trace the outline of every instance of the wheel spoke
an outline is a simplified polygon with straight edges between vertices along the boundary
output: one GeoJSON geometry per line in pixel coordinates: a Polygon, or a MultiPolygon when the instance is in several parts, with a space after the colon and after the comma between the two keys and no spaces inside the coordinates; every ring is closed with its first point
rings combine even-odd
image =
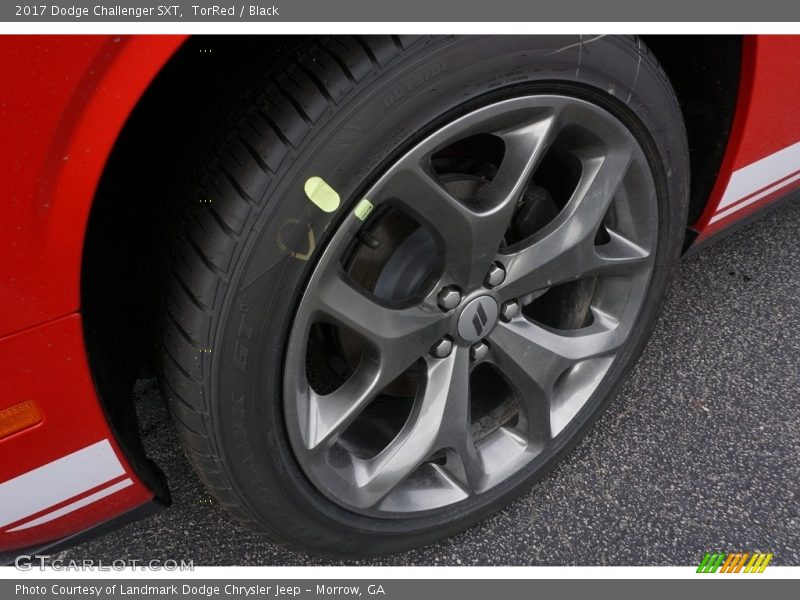
{"type": "Polygon", "coordinates": [[[347,281],[340,270],[331,269],[332,273],[320,279],[313,293],[315,297],[315,309],[321,319],[331,321],[352,329],[370,343],[383,361],[406,363],[406,369],[413,361],[408,358],[418,358],[446,332],[446,325],[442,313],[437,308],[418,305],[402,308],[395,308],[382,304],[379,300],[356,288],[347,281]]]}
{"type": "Polygon", "coordinates": [[[590,326],[574,330],[553,330],[519,317],[508,323],[500,322],[489,336],[490,341],[504,349],[505,353],[520,360],[523,366],[527,364],[526,370],[537,385],[543,389],[550,389],[555,380],[551,377],[555,371],[561,371],[575,363],[616,351],[625,339],[629,330],[614,318],[592,306],[593,322],[590,326]]]}
{"type": "Polygon", "coordinates": [[[449,193],[436,179],[436,175],[424,166],[411,164],[401,165],[404,168],[398,168],[373,195],[377,201],[386,200],[400,205],[430,230],[443,250],[443,261],[446,270],[445,277],[462,287],[466,287],[472,275],[471,250],[474,246],[479,229],[479,217],[466,207],[464,203],[449,193]]]}
{"type": "Polygon", "coordinates": [[[520,297],[527,293],[585,277],[612,274],[624,274],[648,263],[650,252],[618,233],[609,231],[612,240],[604,246],[595,246],[595,236],[616,192],[623,180],[631,161],[631,150],[626,146],[602,157],[584,160],[584,173],[572,197],[559,215],[544,231],[541,237],[506,259],[506,281],[501,294],[505,298],[520,297]]]}
{"type": "Polygon", "coordinates": [[[518,426],[525,434],[529,444],[538,448],[543,446],[550,440],[550,410],[552,387],[546,383],[554,381],[558,376],[557,369],[562,362],[548,352],[541,352],[544,361],[537,357],[537,353],[527,355],[518,353],[528,351],[530,347],[539,348],[527,344],[525,338],[515,332],[498,332],[488,358],[505,376],[515,390],[522,406],[525,421],[518,426]]]}
{"type": "Polygon", "coordinates": [[[350,328],[364,337],[369,343],[356,370],[340,388],[330,394],[320,395],[307,388],[305,429],[303,433],[307,448],[312,449],[329,445],[385,387],[420,359],[445,332],[445,324],[439,310],[426,311],[421,305],[398,310],[384,306],[349,284],[339,272],[321,279],[316,289],[317,310],[322,317],[350,328]]]}
{"type": "Polygon", "coordinates": [[[596,255],[594,259],[595,263],[591,270],[588,274],[593,276],[612,275],[623,275],[630,274],[651,263],[651,255],[650,251],[615,230],[608,228],[606,230],[610,239],[607,243],[595,248],[596,255]]]}
{"type": "Polygon", "coordinates": [[[555,109],[531,121],[525,121],[499,130],[495,132],[504,142],[505,150],[503,160],[497,173],[490,184],[483,189],[485,194],[494,198],[487,201],[491,205],[503,205],[518,202],[528,184],[533,173],[557,134],[559,110],[555,109]]]}
{"type": "Polygon", "coordinates": [[[529,444],[538,447],[547,443],[551,437],[550,426],[550,408],[554,383],[570,362],[538,340],[544,332],[524,319],[519,319],[507,324],[500,324],[491,337],[491,352],[489,358],[506,377],[515,389],[520,400],[525,418],[520,428],[525,434],[529,444]]]}
{"type": "Polygon", "coordinates": [[[469,358],[467,349],[457,348],[447,359],[429,360],[428,379],[417,409],[399,435],[375,458],[368,460],[354,459],[353,465],[358,505],[363,508],[376,505],[427,459],[440,450],[454,450],[459,455],[469,486],[475,485],[480,474],[479,459],[471,439],[469,417],[469,358]]]}
{"type": "Polygon", "coordinates": [[[307,448],[311,450],[329,446],[353,421],[390,380],[381,370],[379,362],[369,360],[361,362],[350,378],[335,391],[329,394],[321,395],[309,389],[308,412],[304,435],[307,448]]]}
{"type": "Polygon", "coordinates": [[[556,112],[552,111],[528,121],[519,122],[493,131],[505,142],[505,154],[495,178],[479,190],[475,197],[466,199],[456,198],[439,182],[429,163],[430,156],[419,157],[415,152],[399,164],[372,193],[374,201],[386,201],[400,205],[433,232],[443,250],[446,279],[466,289],[481,284],[501,245],[519,201],[535,168],[552,140],[556,121],[556,112]]]}
{"type": "Polygon", "coordinates": [[[489,358],[508,378],[522,400],[527,419],[524,426],[530,442],[538,446],[550,440],[550,409],[556,382],[566,370],[581,362],[614,353],[626,339],[627,331],[615,319],[593,308],[594,323],[590,327],[569,331],[554,331],[531,322],[523,317],[517,318],[508,323],[499,323],[489,337],[492,349],[489,358]]]}
{"type": "Polygon", "coordinates": [[[505,154],[497,173],[490,183],[481,189],[475,201],[475,205],[484,208],[473,244],[472,284],[477,285],[481,283],[496,256],[523,194],[529,183],[532,175],[553,139],[557,129],[557,114],[555,111],[530,122],[523,122],[496,132],[505,144],[505,154]]]}

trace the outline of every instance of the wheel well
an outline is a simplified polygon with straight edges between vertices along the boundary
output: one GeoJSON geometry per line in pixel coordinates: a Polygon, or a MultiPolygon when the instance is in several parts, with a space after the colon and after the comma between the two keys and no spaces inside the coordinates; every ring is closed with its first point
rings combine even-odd
{"type": "Polygon", "coordinates": [[[179,213],[183,192],[191,182],[199,149],[209,145],[202,142],[214,136],[214,130],[225,125],[223,108],[237,102],[235,78],[249,76],[292,39],[276,36],[257,38],[242,36],[191,37],[162,69],[129,117],[111,153],[95,195],[85,236],[81,278],[81,306],[88,357],[100,401],[122,448],[137,473],[162,500],[168,500],[168,492],[160,470],[145,457],[131,395],[136,378],[149,372],[154,339],[154,322],[159,300],[160,265],[169,251],[170,234],[179,213]]]}
{"type": "MultiPolygon", "coordinates": [[[[159,299],[160,266],[168,253],[172,229],[180,209],[181,192],[194,177],[190,166],[197,163],[197,153],[213,139],[217,128],[225,126],[225,108],[246,99],[236,97],[236,78],[264,75],[265,65],[298,42],[299,37],[200,36],[189,39],[155,79],[128,120],[113,149],[97,191],[88,224],[82,266],[81,299],[88,356],[103,407],[127,457],[142,478],[163,500],[169,496],[159,470],[144,457],[131,395],[135,379],[147,368],[155,338],[153,325],[159,299]]],[[[741,36],[649,36],[644,39],[666,71],[679,98],[689,138],[692,177],[689,225],[702,211],[721,164],[735,109],[741,65],[741,36]]]]}
{"type": "Polygon", "coordinates": [[[667,74],[678,97],[686,128],[690,155],[690,199],[687,242],[694,238],[691,227],[701,215],[719,173],[733,121],[737,102],[742,65],[743,36],[660,36],[643,36],[643,40],[655,55],[667,74]]]}

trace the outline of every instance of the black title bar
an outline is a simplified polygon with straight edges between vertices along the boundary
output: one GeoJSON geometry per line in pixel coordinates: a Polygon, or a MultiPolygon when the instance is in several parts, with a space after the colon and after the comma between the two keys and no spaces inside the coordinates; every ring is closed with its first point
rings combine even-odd
{"type": "Polygon", "coordinates": [[[162,4],[138,0],[107,2],[79,0],[48,2],[15,2],[0,2],[0,22],[313,22],[645,22],[785,22],[800,21],[800,3],[780,0],[671,0],[664,2],[637,0],[441,0],[404,0],[400,2],[382,2],[374,0],[270,0],[256,2],[237,0],[210,2],[206,0],[167,0],[162,4]]]}

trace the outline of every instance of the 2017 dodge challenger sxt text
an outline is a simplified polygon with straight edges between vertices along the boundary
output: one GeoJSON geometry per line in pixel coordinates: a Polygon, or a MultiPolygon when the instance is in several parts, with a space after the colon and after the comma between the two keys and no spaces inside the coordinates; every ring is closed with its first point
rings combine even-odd
{"type": "Polygon", "coordinates": [[[574,446],[614,395],[643,349],[679,257],[735,227],[800,186],[800,39],[791,37],[482,36],[478,37],[0,37],[0,179],[4,187],[0,240],[0,548],[6,555],[71,542],[169,502],[165,481],[141,450],[131,399],[132,384],[144,366],[155,370],[190,461],[212,494],[245,524],[272,537],[317,552],[359,555],[393,552],[427,543],[468,527],[526,490],[574,446]]]}

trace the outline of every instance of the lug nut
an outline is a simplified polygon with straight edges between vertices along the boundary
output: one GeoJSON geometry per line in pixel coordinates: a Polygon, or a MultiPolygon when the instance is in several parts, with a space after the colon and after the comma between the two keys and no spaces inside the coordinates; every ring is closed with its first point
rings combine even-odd
{"type": "Polygon", "coordinates": [[[494,263],[490,268],[484,282],[487,287],[493,288],[501,284],[505,280],[506,273],[502,265],[498,263],[494,263]]]}
{"type": "Polygon", "coordinates": [[[439,306],[442,310],[447,311],[451,310],[457,307],[461,301],[461,291],[455,286],[447,286],[440,291],[437,298],[439,306]]]}
{"type": "Polygon", "coordinates": [[[430,351],[433,356],[437,358],[444,358],[448,356],[451,352],[453,347],[453,342],[449,337],[445,336],[440,340],[432,347],[430,351]]]}
{"type": "Polygon", "coordinates": [[[470,352],[470,358],[474,361],[479,361],[484,359],[487,355],[489,350],[489,346],[483,342],[478,342],[471,347],[470,352]]]}
{"type": "Polygon", "coordinates": [[[512,300],[504,303],[500,310],[500,315],[503,321],[510,321],[519,314],[519,305],[516,300],[512,300]]]}

